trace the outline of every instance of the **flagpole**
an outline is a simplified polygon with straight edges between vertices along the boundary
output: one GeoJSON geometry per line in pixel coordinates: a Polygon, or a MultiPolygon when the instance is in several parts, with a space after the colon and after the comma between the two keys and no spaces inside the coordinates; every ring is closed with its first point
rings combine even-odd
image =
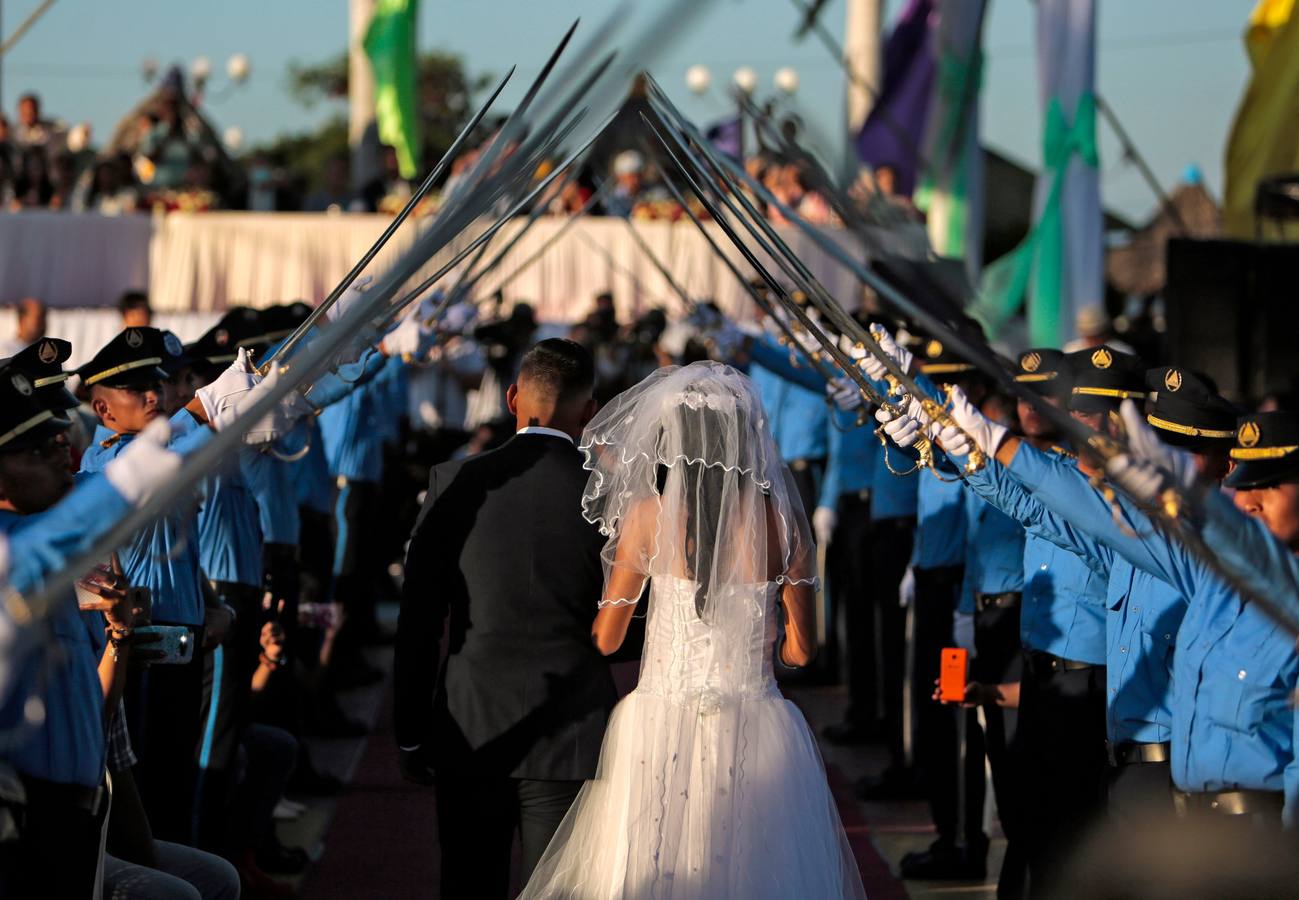
{"type": "Polygon", "coordinates": [[[375,121],[375,91],[373,71],[362,42],[374,13],[376,0],[349,0],[348,63],[348,139],[351,156],[351,179],[354,186],[365,184],[377,170],[376,148],[373,141],[367,141],[367,135],[375,121]]]}

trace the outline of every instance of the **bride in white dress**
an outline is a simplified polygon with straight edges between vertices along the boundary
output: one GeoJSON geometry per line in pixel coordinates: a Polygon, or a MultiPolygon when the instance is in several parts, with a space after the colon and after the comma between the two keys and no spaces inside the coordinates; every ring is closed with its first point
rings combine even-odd
{"type": "Polygon", "coordinates": [[[648,614],[639,685],[615,708],[606,731],[596,778],[585,785],[522,893],[522,898],[695,898],[699,900],[866,897],[813,738],[801,713],[779,693],[772,674],[773,644],[787,665],[804,666],[813,656],[814,549],[799,501],[773,442],[758,395],[747,377],[724,365],[708,362],[661,370],[613,400],[589,425],[580,444],[592,474],[583,500],[585,516],[606,534],[604,595],[593,626],[593,639],[606,655],[621,646],[632,615],[648,614]]]}

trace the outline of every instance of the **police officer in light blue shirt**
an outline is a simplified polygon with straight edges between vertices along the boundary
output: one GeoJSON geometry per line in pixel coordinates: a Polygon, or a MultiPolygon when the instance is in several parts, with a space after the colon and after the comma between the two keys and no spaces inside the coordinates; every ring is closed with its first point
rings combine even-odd
{"type": "MultiPolygon", "coordinates": [[[[1181,809],[1187,814],[1240,817],[1275,827],[1280,821],[1292,829],[1299,820],[1299,763],[1296,759],[1296,720],[1292,700],[1299,672],[1293,635],[1221,580],[1206,563],[1157,530],[1134,503],[1118,501],[1123,525],[1139,538],[1111,544],[1135,566],[1168,581],[1190,600],[1173,652],[1172,773],[1181,809]]],[[[1267,542],[1259,527],[1228,518],[1223,498],[1208,498],[1214,526],[1205,528],[1205,537],[1220,538],[1209,545],[1226,569],[1271,598],[1281,596],[1292,610],[1293,565],[1284,552],[1299,546],[1299,418],[1292,414],[1276,412],[1243,416],[1231,454],[1237,465],[1223,483],[1236,491],[1234,505],[1263,524],[1274,540],[1267,542]]],[[[1133,410],[1124,410],[1130,433],[1142,427],[1133,410]]]]}
{"type": "MultiPolygon", "coordinates": [[[[201,730],[201,712],[204,700],[205,625],[211,616],[215,640],[224,635],[230,619],[214,598],[209,602],[199,563],[197,525],[192,504],[179,504],[142,530],[116,554],[129,584],[150,590],[153,623],[185,626],[191,630],[196,648],[190,664],[158,666],[130,678],[125,699],[138,754],[141,793],[155,833],[164,840],[192,841],[193,809],[197,776],[196,756],[201,730]]],[[[96,473],[125,449],[148,423],[165,415],[162,386],[169,374],[162,369],[162,335],[155,329],[127,328],[107,344],[79,372],[101,424],[82,460],[82,473],[96,473]]],[[[201,427],[192,414],[182,409],[169,419],[174,435],[184,435],[201,427]]]]}
{"type": "MultiPolygon", "coordinates": [[[[1175,640],[1189,601],[1176,587],[1147,569],[1134,567],[1128,558],[1112,549],[1133,539],[1116,522],[1108,503],[1098,501],[1087,477],[1074,466],[1065,465],[1029,447],[1015,447],[1013,441],[1003,444],[1003,454],[1014,456],[1007,470],[1064,524],[1056,529],[1065,547],[1084,556],[1092,566],[1107,570],[1107,743],[1111,768],[1108,793],[1111,816],[1133,818],[1171,808],[1170,788],[1172,665],[1175,640]]],[[[1154,400],[1148,419],[1165,442],[1192,450],[1204,475],[1215,480],[1225,474],[1228,448],[1234,435],[1235,408],[1216,394],[1201,375],[1174,367],[1160,367],[1146,373],[1147,387],[1154,400]]]]}
{"type": "MultiPolygon", "coordinates": [[[[1107,575],[1050,541],[1055,524],[1040,505],[993,459],[982,470],[965,476],[967,485],[1026,527],[1025,576],[1021,613],[1021,636],[1024,646],[1024,668],[1020,693],[1020,735],[1025,752],[1026,848],[1033,894],[1049,894],[1077,840],[1103,808],[1105,769],[1104,603],[1107,575]]],[[[1102,418],[1122,397],[1144,394],[1143,374],[1136,360],[1100,347],[1092,363],[1067,359],[1071,380],[1069,406],[1074,416],[1102,418]]]]}
{"type": "MultiPolygon", "coordinates": [[[[824,390],[813,389],[797,383],[760,365],[750,368],[750,376],[757,387],[769,420],[771,431],[784,461],[789,466],[810,520],[814,511],[829,449],[828,442],[829,415],[824,390]]],[[[766,342],[768,349],[788,355],[789,351],[781,348],[775,336],[765,332],[753,345],[766,342]]],[[[807,303],[798,291],[790,295],[796,302],[807,303]]]]}

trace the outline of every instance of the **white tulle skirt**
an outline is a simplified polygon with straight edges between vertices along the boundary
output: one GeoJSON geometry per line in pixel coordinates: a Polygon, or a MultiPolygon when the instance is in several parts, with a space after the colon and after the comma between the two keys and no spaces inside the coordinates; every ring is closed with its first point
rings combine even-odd
{"type": "Polygon", "coordinates": [[[522,898],[662,898],[666,900],[759,900],[763,898],[865,898],[864,889],[829,788],[820,754],[804,718],[795,706],[774,693],[731,702],[707,693],[685,704],[637,689],[614,709],[605,735],[597,777],[584,786],[522,894],[522,898]]]}

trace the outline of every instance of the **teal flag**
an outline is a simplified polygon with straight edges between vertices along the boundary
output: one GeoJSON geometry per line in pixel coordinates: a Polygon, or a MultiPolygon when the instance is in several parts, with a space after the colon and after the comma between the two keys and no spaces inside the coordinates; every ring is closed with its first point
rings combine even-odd
{"type": "Polygon", "coordinates": [[[1029,341],[1032,346],[1057,346],[1063,330],[1060,314],[1064,308],[1065,272],[1065,228],[1062,198],[1067,170],[1075,154],[1088,168],[1097,168],[1099,160],[1096,139],[1096,103],[1094,94],[1086,93],[1080,97],[1073,122],[1069,123],[1058,100],[1052,99],[1048,105],[1043,132],[1043,157],[1045,170],[1051,179],[1046,201],[1036,222],[1022,242],[1013,250],[985,268],[974,313],[990,333],[995,335],[1010,317],[1015,315],[1028,292],[1031,299],[1028,311],[1029,341]]]}
{"type": "Polygon", "coordinates": [[[380,140],[395,149],[401,176],[408,179],[416,176],[420,157],[420,133],[417,96],[417,62],[416,18],[419,0],[378,0],[373,17],[362,42],[374,72],[376,117],[380,140]]]}

